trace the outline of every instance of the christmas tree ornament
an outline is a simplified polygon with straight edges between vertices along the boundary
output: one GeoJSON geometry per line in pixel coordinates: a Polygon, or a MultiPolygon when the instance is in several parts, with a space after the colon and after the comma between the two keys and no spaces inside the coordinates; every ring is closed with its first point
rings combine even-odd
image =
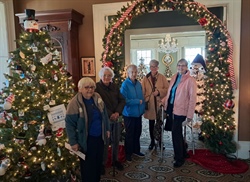
{"type": "MultiPolygon", "coordinates": [[[[1,150],[5,149],[5,145],[0,143],[0,150],[1,150]]],[[[1,160],[1,159],[0,158],[0,160],[1,160]]]]}
{"type": "Polygon", "coordinates": [[[39,133],[37,137],[36,144],[40,146],[42,146],[46,144],[47,143],[44,132],[44,124],[42,124],[41,126],[40,124],[39,133]]]}
{"type": "Polygon", "coordinates": [[[30,67],[30,68],[33,73],[36,69],[36,67],[33,63],[30,67]]]}
{"type": "Polygon", "coordinates": [[[18,110],[18,116],[20,117],[24,116],[24,111],[22,110],[18,110]]]}
{"type": "Polygon", "coordinates": [[[23,144],[26,138],[25,134],[26,135],[24,132],[20,132],[16,138],[15,139],[15,143],[22,144],[23,144]]]}
{"type": "Polygon", "coordinates": [[[58,61],[52,61],[52,63],[56,66],[58,66],[58,61]]]}
{"type": "Polygon", "coordinates": [[[110,61],[108,61],[104,63],[104,67],[109,67],[110,69],[113,65],[114,64],[110,61]]]}
{"type": "Polygon", "coordinates": [[[25,58],[25,54],[24,53],[20,51],[19,54],[22,59],[24,59],[25,58]]]}
{"type": "Polygon", "coordinates": [[[227,99],[223,105],[226,109],[233,109],[235,105],[233,101],[231,99],[227,99]]]}
{"type": "Polygon", "coordinates": [[[56,137],[62,137],[63,135],[63,128],[59,128],[56,133],[56,137]]]}
{"type": "Polygon", "coordinates": [[[45,56],[46,57],[41,58],[40,62],[44,65],[48,64],[52,59],[52,53],[50,53],[45,56]]]}
{"type": "Polygon", "coordinates": [[[58,78],[56,74],[54,76],[54,80],[57,81],[58,81],[58,78]]]}
{"type": "Polygon", "coordinates": [[[4,111],[5,110],[7,110],[11,109],[13,101],[15,100],[15,98],[14,94],[11,93],[5,100],[5,102],[3,106],[4,111]]]}
{"type": "Polygon", "coordinates": [[[24,177],[25,179],[29,179],[33,176],[32,175],[31,171],[27,168],[26,172],[25,172],[24,177]]]}
{"type": "Polygon", "coordinates": [[[57,148],[57,154],[60,158],[61,156],[61,150],[59,146],[57,148]]]}
{"type": "Polygon", "coordinates": [[[46,144],[47,142],[45,136],[43,132],[40,132],[38,135],[36,142],[37,145],[42,146],[46,144]]]}
{"type": "Polygon", "coordinates": [[[28,125],[29,124],[25,123],[23,124],[23,128],[25,131],[28,130],[28,125]]]}
{"type": "Polygon", "coordinates": [[[20,157],[18,160],[18,166],[20,167],[25,164],[25,161],[24,157],[20,157]]]}
{"type": "Polygon", "coordinates": [[[6,120],[4,116],[4,113],[1,113],[0,116],[0,124],[6,124],[6,120]]]}
{"type": "Polygon", "coordinates": [[[43,105],[43,110],[46,111],[50,109],[50,106],[49,105],[45,105],[44,107],[43,105]]]}
{"type": "Polygon", "coordinates": [[[40,79],[39,82],[41,84],[46,84],[46,80],[40,79]]]}
{"type": "Polygon", "coordinates": [[[56,104],[55,100],[50,100],[49,105],[55,105],[56,104]]]}
{"type": "Polygon", "coordinates": [[[6,175],[5,174],[7,170],[10,165],[10,159],[6,158],[2,160],[0,167],[0,176],[6,175]]]}
{"type": "Polygon", "coordinates": [[[41,168],[44,172],[46,168],[46,166],[44,162],[41,162],[41,168]]]}
{"type": "Polygon", "coordinates": [[[52,136],[52,130],[50,126],[46,126],[44,130],[45,138],[46,138],[50,139],[52,136]]]}
{"type": "Polygon", "coordinates": [[[24,29],[28,32],[39,32],[38,24],[37,21],[39,21],[35,19],[35,10],[31,9],[26,9],[25,12],[26,16],[24,20],[24,29]]]}
{"type": "Polygon", "coordinates": [[[36,143],[32,143],[29,148],[30,151],[36,151],[37,149],[36,143]]]}

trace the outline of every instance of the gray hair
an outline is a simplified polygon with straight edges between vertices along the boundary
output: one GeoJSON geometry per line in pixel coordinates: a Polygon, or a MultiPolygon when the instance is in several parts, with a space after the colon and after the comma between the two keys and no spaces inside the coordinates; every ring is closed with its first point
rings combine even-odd
{"type": "Polygon", "coordinates": [[[84,77],[80,79],[78,83],[78,89],[80,89],[87,85],[91,86],[95,86],[93,87],[96,88],[96,84],[93,79],[92,79],[89,77],[84,77]]]}
{"type": "Polygon", "coordinates": [[[114,77],[114,73],[112,69],[108,67],[104,67],[100,69],[102,70],[99,71],[99,77],[101,80],[103,76],[105,71],[106,71],[106,70],[110,72],[112,76],[112,79],[114,77]]]}
{"type": "Polygon", "coordinates": [[[133,64],[132,64],[128,66],[127,69],[127,75],[131,70],[135,70],[133,69],[137,70],[137,66],[133,64]]]}
{"type": "Polygon", "coordinates": [[[177,65],[181,62],[186,64],[187,67],[188,65],[188,61],[185,59],[184,58],[180,59],[177,63],[177,65]]]}
{"type": "Polygon", "coordinates": [[[149,65],[153,64],[157,66],[159,65],[159,61],[158,61],[154,59],[152,59],[149,63],[149,65]]]}

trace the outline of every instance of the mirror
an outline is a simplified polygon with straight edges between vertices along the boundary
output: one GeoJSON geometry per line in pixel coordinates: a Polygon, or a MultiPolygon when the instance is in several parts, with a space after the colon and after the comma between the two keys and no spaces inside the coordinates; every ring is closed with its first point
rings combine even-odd
{"type": "Polygon", "coordinates": [[[133,64],[139,65],[142,58],[144,59],[144,63],[147,67],[150,59],[155,59],[159,61],[159,72],[163,74],[168,77],[166,74],[167,69],[171,70],[172,74],[176,73],[176,64],[179,59],[183,58],[187,59],[190,65],[193,59],[198,53],[204,56],[205,52],[206,39],[205,32],[200,26],[180,26],[178,27],[168,27],[158,28],[136,29],[129,29],[125,31],[125,57],[126,65],[133,64]],[[166,54],[158,51],[158,47],[159,41],[163,39],[167,35],[165,34],[170,34],[171,38],[176,39],[178,44],[178,51],[174,53],[170,53],[166,63],[166,54]],[[141,58],[141,54],[137,54],[141,51],[146,51],[150,52],[150,58],[145,55],[141,58]]]}

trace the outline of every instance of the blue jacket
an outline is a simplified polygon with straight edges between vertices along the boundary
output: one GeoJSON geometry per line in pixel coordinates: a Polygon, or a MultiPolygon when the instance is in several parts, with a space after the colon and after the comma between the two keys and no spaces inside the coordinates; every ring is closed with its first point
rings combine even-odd
{"type": "MultiPolygon", "coordinates": [[[[68,105],[66,115],[66,129],[69,141],[69,144],[72,146],[78,143],[81,149],[80,150],[85,153],[87,150],[87,145],[88,127],[89,123],[87,115],[86,108],[83,101],[83,97],[81,93],[77,93],[72,99],[68,105]]],[[[103,101],[98,93],[94,93],[93,97],[95,104],[98,108],[100,111],[102,115],[102,137],[104,141],[104,144],[107,143],[107,139],[106,135],[107,131],[110,131],[110,128],[109,119],[105,105],[103,101]]]]}
{"type": "Polygon", "coordinates": [[[126,101],[126,104],[124,108],[122,113],[124,116],[131,117],[139,117],[143,115],[145,110],[145,105],[144,98],[142,90],[142,86],[140,82],[136,80],[134,84],[128,77],[122,84],[121,88],[120,89],[121,94],[122,94],[126,101]],[[142,102],[144,103],[140,104],[140,100],[144,101],[142,102]]]}

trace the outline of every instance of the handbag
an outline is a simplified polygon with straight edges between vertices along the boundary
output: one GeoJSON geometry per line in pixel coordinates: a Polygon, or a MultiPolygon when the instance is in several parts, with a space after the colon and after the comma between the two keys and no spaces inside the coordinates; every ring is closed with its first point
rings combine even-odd
{"type": "Polygon", "coordinates": [[[173,119],[171,116],[167,114],[166,120],[164,128],[165,131],[172,131],[173,119]]]}

